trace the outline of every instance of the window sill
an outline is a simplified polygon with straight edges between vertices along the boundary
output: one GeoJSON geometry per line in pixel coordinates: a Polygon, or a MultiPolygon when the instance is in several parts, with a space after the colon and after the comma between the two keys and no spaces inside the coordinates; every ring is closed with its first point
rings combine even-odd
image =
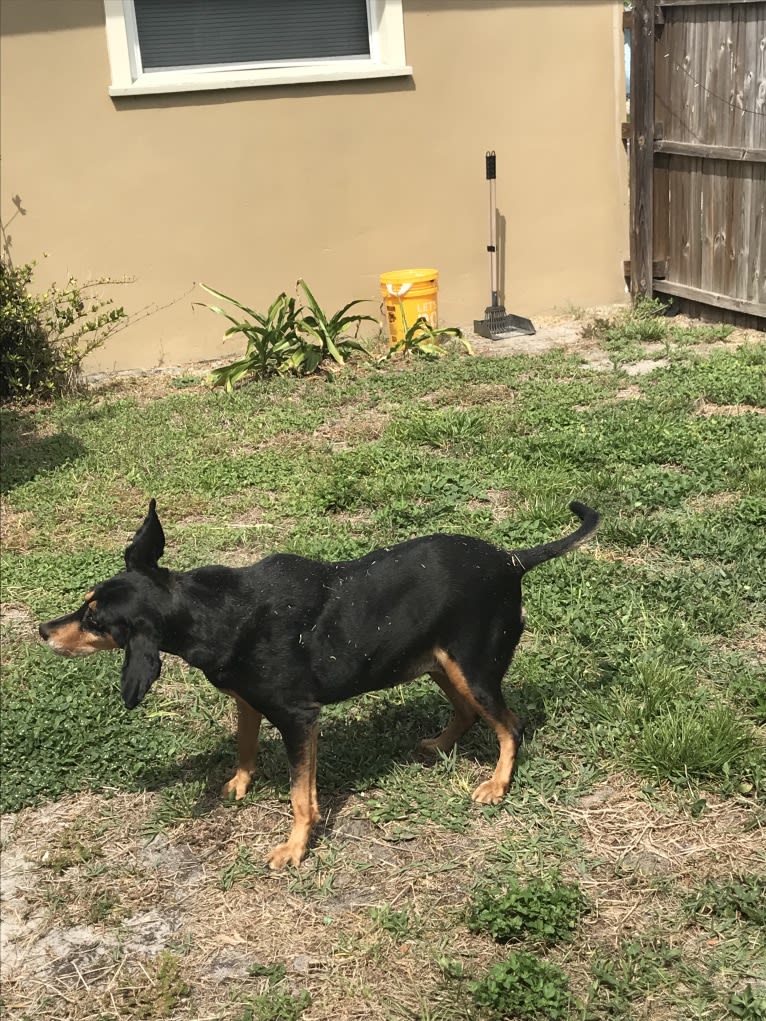
{"type": "Polygon", "coordinates": [[[413,69],[409,66],[392,66],[359,61],[327,66],[313,66],[302,68],[284,67],[238,72],[191,72],[187,71],[169,72],[147,72],[125,85],[110,85],[109,96],[116,97],[223,89],[327,82],[410,76],[413,69]]]}

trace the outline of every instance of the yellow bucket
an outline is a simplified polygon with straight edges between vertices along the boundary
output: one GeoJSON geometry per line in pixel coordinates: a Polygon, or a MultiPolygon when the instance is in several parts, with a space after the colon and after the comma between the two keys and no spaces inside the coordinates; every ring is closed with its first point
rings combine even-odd
{"type": "Polygon", "coordinates": [[[419,268],[387,272],[380,276],[381,292],[391,346],[404,339],[406,331],[421,317],[427,319],[430,325],[436,327],[438,323],[438,307],[437,303],[438,283],[438,270],[430,268],[419,268]]]}

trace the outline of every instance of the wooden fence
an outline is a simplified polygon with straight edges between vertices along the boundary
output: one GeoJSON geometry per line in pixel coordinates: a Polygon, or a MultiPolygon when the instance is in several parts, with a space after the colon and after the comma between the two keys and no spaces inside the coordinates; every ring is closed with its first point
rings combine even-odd
{"type": "Polygon", "coordinates": [[[766,0],[634,0],[632,16],[631,92],[630,122],[624,129],[631,155],[631,195],[630,284],[633,295],[659,293],[756,317],[762,329],[766,319],[766,0]]]}

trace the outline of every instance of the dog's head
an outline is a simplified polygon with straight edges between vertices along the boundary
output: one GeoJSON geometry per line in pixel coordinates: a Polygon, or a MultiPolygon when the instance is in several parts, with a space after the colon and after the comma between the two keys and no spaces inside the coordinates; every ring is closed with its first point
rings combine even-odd
{"type": "Polygon", "coordinates": [[[124,703],[131,710],[141,702],[160,673],[161,663],[159,656],[162,626],[161,596],[165,572],[158,569],[158,561],[164,550],[165,536],[156,511],[156,501],[152,499],[145,519],[125,552],[126,571],[100,583],[84,597],[82,605],[72,613],[40,625],[39,635],[56,653],[66,656],[86,656],[101,650],[125,649],[125,658],[122,670],[121,690],[124,703]]]}

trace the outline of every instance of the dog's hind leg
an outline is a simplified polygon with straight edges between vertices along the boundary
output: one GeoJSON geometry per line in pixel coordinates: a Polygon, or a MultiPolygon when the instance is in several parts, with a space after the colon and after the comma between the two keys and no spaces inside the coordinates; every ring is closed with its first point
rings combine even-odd
{"type": "Polygon", "coordinates": [[[244,798],[250,786],[256,767],[256,761],[259,744],[259,735],[262,718],[262,714],[254,709],[239,696],[232,691],[227,691],[236,701],[238,713],[237,731],[238,761],[234,775],[222,788],[221,796],[227,798],[233,794],[236,800],[244,798]]]}
{"type": "Polygon", "coordinates": [[[453,705],[454,714],[444,730],[437,737],[421,740],[420,745],[421,750],[431,753],[442,752],[446,754],[450,752],[458,740],[466,733],[475,722],[478,717],[478,711],[470,701],[463,696],[450,680],[447,673],[435,670],[430,672],[430,676],[439,686],[453,705]]]}
{"type": "Polygon", "coordinates": [[[492,777],[478,786],[472,796],[473,800],[483,804],[496,804],[500,802],[508,790],[521,734],[520,719],[505,706],[500,687],[502,674],[491,683],[477,684],[475,680],[470,685],[459,663],[444,650],[438,649],[435,656],[453,687],[469,706],[489,724],[495,732],[500,746],[500,754],[492,777]]]}
{"type": "Polygon", "coordinates": [[[293,813],[293,827],[286,842],[272,849],[266,858],[270,868],[280,869],[289,863],[298,866],[306,851],[313,826],[320,819],[316,787],[318,712],[310,720],[298,722],[292,721],[283,726],[275,722],[284,739],[290,765],[291,781],[291,802],[293,813]]]}

